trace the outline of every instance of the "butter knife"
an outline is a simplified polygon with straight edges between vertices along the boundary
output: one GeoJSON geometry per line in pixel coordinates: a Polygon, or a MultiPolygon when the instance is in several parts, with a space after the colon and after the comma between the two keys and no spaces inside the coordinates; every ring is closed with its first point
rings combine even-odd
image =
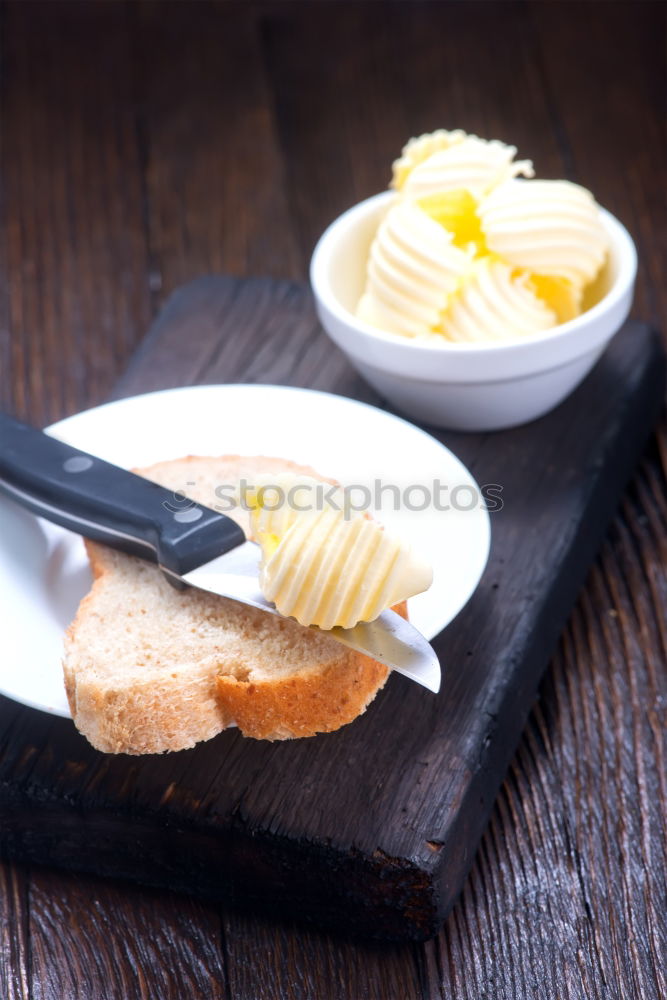
{"type": "MultiPolygon", "coordinates": [[[[37,515],[84,536],[159,565],[170,581],[177,586],[191,585],[280,616],[274,605],[265,599],[258,585],[259,550],[232,518],[192,501],[185,507],[174,503],[173,493],[159,485],[69,445],[0,412],[0,492],[37,515]]],[[[347,629],[338,627],[326,631],[333,639],[380,662],[436,693],[440,687],[440,665],[433,648],[415,627],[389,609],[373,621],[347,629]]]]}

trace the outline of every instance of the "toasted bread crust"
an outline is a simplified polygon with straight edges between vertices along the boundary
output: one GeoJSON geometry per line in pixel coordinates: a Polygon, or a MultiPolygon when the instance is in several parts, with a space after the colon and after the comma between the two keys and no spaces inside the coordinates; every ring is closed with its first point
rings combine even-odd
{"type": "MultiPolygon", "coordinates": [[[[85,542],[94,578],[92,589],[82,601],[67,634],[64,667],[65,686],[74,723],[95,748],[107,753],[152,754],[189,748],[236,723],[244,735],[260,739],[275,740],[310,736],[340,728],[361,714],[389,676],[386,666],[336,643],[334,653],[328,646],[326,662],[314,660],[311,668],[269,679],[244,679],[223,661],[188,664],[188,671],[173,670],[167,661],[158,681],[141,677],[140,670],[130,683],[113,683],[109,677],[98,678],[94,670],[88,669],[84,635],[92,629],[113,630],[132,618],[133,608],[113,604],[113,621],[107,620],[108,598],[116,582],[118,559],[131,568],[132,561],[152,595],[159,598],[167,616],[187,601],[194,615],[214,616],[232,603],[236,617],[242,614],[245,627],[254,632],[266,627],[267,614],[252,608],[242,608],[224,598],[194,590],[175,591],[163,578],[159,570],[93,542],[85,542]]],[[[147,477],[170,486],[178,469],[207,476],[216,465],[235,468],[240,474],[260,468],[272,471],[290,470],[315,475],[314,470],[282,460],[233,456],[214,459],[192,457],[161,463],[139,471],[147,477]]],[[[299,630],[299,642],[309,633],[296,623],[276,619],[276,626],[299,630]]],[[[405,602],[395,610],[407,617],[405,602]]],[[[137,647],[138,663],[143,651],[137,647]]]]}
{"type": "MultiPolygon", "coordinates": [[[[348,651],[340,663],[308,676],[299,675],[279,682],[262,682],[240,681],[235,678],[222,675],[217,677],[217,688],[222,708],[230,713],[245,736],[268,740],[277,740],[310,736],[335,730],[352,721],[365,710],[387,679],[389,671],[386,666],[362,654],[348,651]]],[[[393,609],[407,618],[405,602],[393,609]]]]}

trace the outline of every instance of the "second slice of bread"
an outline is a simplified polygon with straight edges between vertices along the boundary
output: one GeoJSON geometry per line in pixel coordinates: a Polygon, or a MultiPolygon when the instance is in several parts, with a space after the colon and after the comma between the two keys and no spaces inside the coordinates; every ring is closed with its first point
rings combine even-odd
{"type": "MultiPolygon", "coordinates": [[[[147,754],[188,748],[235,723],[246,736],[274,740],[308,736],[337,729],[362,713],[389,675],[386,666],[344,647],[330,637],[287,620],[194,588],[174,590],[156,566],[90,541],[86,543],[94,577],[93,587],[80,606],[66,637],[64,665],[65,683],[74,723],[96,748],[110,753],[147,754]]],[[[275,458],[228,456],[221,458],[188,457],[138,470],[140,474],[210,507],[219,503],[214,489],[262,474],[290,471],[315,475],[314,470],[275,458]]],[[[247,513],[238,508],[228,512],[247,530],[247,513]]]]}

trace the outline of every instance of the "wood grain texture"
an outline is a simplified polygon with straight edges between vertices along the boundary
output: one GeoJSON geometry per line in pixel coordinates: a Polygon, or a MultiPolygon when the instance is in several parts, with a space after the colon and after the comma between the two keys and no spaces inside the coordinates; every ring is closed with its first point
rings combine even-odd
{"type": "MultiPolygon", "coordinates": [[[[667,315],[667,288],[664,251],[667,216],[663,194],[667,185],[665,124],[667,120],[667,77],[663,46],[667,29],[667,6],[639,0],[631,17],[622,3],[578,3],[577,30],[573,31],[559,3],[536,3],[526,10],[543,73],[544,88],[555,132],[559,135],[569,176],[594,190],[597,198],[629,228],[637,245],[640,262],[635,303],[635,313],[663,326],[667,315]],[[619,126],[624,136],[619,142],[619,126]]],[[[553,176],[550,168],[544,176],[553,176]]]]}
{"type": "Polygon", "coordinates": [[[19,864],[9,865],[0,862],[0,995],[7,1000],[26,1000],[29,996],[29,952],[28,921],[29,909],[28,896],[29,876],[25,868],[19,864]]]}
{"type": "Polygon", "coordinates": [[[276,141],[272,102],[258,41],[255,12],[251,4],[235,3],[197,4],[195,14],[190,3],[140,4],[132,11],[135,85],[141,97],[138,137],[144,168],[145,219],[151,258],[150,281],[156,300],[187,280],[209,272],[248,274],[269,272],[277,276],[294,277],[302,273],[306,260],[299,254],[290,221],[284,177],[288,168],[276,141]]]}
{"type": "MultiPolygon", "coordinates": [[[[225,917],[235,947],[224,946],[238,997],[297,996],[353,1000],[369,995],[387,972],[418,962],[419,978],[396,974],[405,998],[657,998],[666,992],[658,971],[664,963],[665,673],[664,478],[667,436],[661,428],[655,454],[642,470],[642,486],[609,537],[612,547],[623,525],[627,542],[620,555],[597,563],[602,589],[589,582],[576,614],[548,676],[462,897],[437,943],[397,956],[365,958],[365,950],[322,936],[330,962],[302,931],[277,926],[263,936],[245,918],[225,917]],[[621,832],[641,830],[641,846],[621,832]]],[[[284,172],[258,170],[259,196],[287,204],[286,232],[256,226],[251,240],[220,237],[225,269],[299,277],[285,248],[291,239],[301,265],[320,230],[340,208],[386,184],[389,162],[410,132],[458,124],[516,142],[546,176],[566,175],[590,184],[640,242],[641,264],[634,315],[664,325],[666,297],[664,238],[665,5],[657,2],[540,3],[247,4],[256,27],[253,66],[262,66],[267,87],[251,82],[277,150],[263,153],[284,172]]],[[[171,40],[165,60],[167,26],[151,11],[156,37],[140,25],[137,3],[2,3],[1,7],[0,292],[0,394],[3,405],[39,423],[102,400],[157,306],[176,284],[215,264],[216,234],[202,214],[203,195],[190,185],[170,200],[167,181],[148,189],[148,170],[170,179],[184,156],[169,136],[169,108],[161,108],[161,142],[151,138],[156,103],[147,111],[147,80],[159,100],[162,76],[169,74],[170,99],[179,100],[173,79],[184,76],[194,119],[215,121],[222,69],[210,55],[193,68],[193,50],[203,43],[197,16],[209,3],[163,4],[164,21],[178,6],[181,49],[171,40]],[[104,187],[103,198],[80,164],[84,149],[104,187]],[[123,135],[122,177],[109,154],[116,135],[123,135]],[[100,113],[85,130],[80,124],[82,105],[93,102],[100,113]],[[100,339],[99,302],[117,313],[100,339]],[[169,162],[148,167],[150,146],[169,162]],[[148,246],[148,264],[136,250],[138,239],[148,246]],[[111,206],[125,196],[121,221],[111,206]],[[156,221],[155,193],[166,221],[156,221]]],[[[49,921],[34,925],[28,937],[30,871],[5,865],[0,893],[0,994],[61,997],[49,958],[49,921]],[[42,949],[46,962],[31,972],[31,948],[42,949]]],[[[96,936],[99,950],[118,949],[124,923],[136,903],[136,890],[125,888],[113,900],[96,936]]],[[[211,215],[218,218],[220,153],[213,152],[209,174],[198,167],[209,155],[200,134],[188,170],[211,195],[211,215]]],[[[225,234],[251,232],[248,208],[227,189],[225,234]]],[[[98,965],[96,974],[81,972],[80,997],[110,997],[98,965]]],[[[221,62],[234,58],[235,32],[216,38],[221,62]]],[[[95,896],[97,881],[80,877],[79,906],[95,896]]],[[[247,99],[242,88],[228,94],[227,121],[247,99]]],[[[224,156],[248,164],[252,155],[229,144],[224,156]]],[[[171,948],[182,933],[172,921],[171,948]]],[[[213,12],[207,22],[220,24],[225,15],[213,12]]]]}
{"type": "Polygon", "coordinates": [[[665,719],[667,704],[665,617],[667,585],[665,476],[653,457],[642,465],[564,634],[500,796],[490,825],[460,902],[439,940],[426,946],[432,972],[430,996],[559,997],[663,997],[667,943],[665,868],[667,850],[665,796],[665,719]],[[493,949],[469,949],[473,937],[495,942],[493,949]]]}
{"type": "Polygon", "coordinates": [[[146,276],[149,259],[142,225],[128,225],[128,219],[141,220],[143,202],[141,168],[135,137],[135,116],[130,75],[130,44],[120,4],[67,5],[34,2],[7,4],[4,9],[3,60],[2,142],[0,152],[2,183],[4,284],[7,319],[4,356],[11,376],[2,381],[2,405],[44,423],[104,397],[149,322],[150,308],[146,276]]]}
{"type": "Polygon", "coordinates": [[[361,948],[358,943],[295,924],[271,922],[238,914],[229,914],[225,919],[225,947],[230,975],[229,986],[231,996],[247,998],[268,996],[296,1000],[314,1000],[318,998],[362,998],[366,1000],[386,1000],[393,997],[409,1000],[422,996],[421,950],[416,945],[367,945],[361,948]],[[307,953],[312,959],[306,963],[301,959],[307,953]]]}
{"type": "Polygon", "coordinates": [[[31,996],[38,1000],[50,998],[107,997],[178,1000],[188,997],[228,997],[224,959],[220,949],[221,923],[216,910],[189,899],[147,889],[142,891],[100,880],[81,881],[77,876],[36,868],[31,873],[29,934],[31,943],[31,996]]]}
{"type": "Polygon", "coordinates": [[[315,314],[312,301],[301,284],[254,278],[239,281],[229,276],[209,276],[188,284],[186,295],[176,295],[153,325],[125,374],[116,383],[112,398],[121,398],[141,392],[192,384],[213,384],[241,379],[249,383],[283,384],[332,391],[359,399],[377,401],[376,395],[359,376],[355,376],[345,358],[323,333],[315,314]]]}

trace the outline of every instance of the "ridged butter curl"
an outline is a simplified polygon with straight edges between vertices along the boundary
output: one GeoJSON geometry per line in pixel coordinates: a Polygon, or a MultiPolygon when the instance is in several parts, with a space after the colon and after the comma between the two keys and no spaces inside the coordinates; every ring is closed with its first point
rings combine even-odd
{"type": "MultiPolygon", "coordinates": [[[[262,548],[260,585],[265,597],[273,602],[283,615],[294,618],[303,625],[316,625],[326,630],[337,626],[349,628],[362,621],[372,621],[388,608],[428,588],[432,581],[432,569],[377,522],[358,513],[346,516],[343,504],[344,492],[338,489],[336,505],[314,503],[310,511],[274,509],[258,506],[251,512],[251,532],[262,548]]],[[[299,507],[305,507],[308,501],[307,479],[300,477],[292,482],[299,487],[299,507]]],[[[323,485],[311,479],[311,495],[314,499],[323,485]]],[[[282,496],[288,496],[288,483],[286,476],[281,482],[282,496]]],[[[270,490],[264,490],[264,498],[270,497],[270,490]]]]}
{"type": "Polygon", "coordinates": [[[398,190],[402,188],[409,174],[421,163],[435,153],[449,148],[454,145],[463,141],[468,134],[462,130],[448,130],[440,129],[430,133],[426,133],[410,139],[402,148],[401,156],[392,163],[392,186],[398,190]]]}
{"type": "Polygon", "coordinates": [[[453,342],[472,343],[508,341],[531,335],[555,326],[557,322],[556,313],[539,298],[531,286],[530,275],[525,272],[518,272],[512,266],[492,257],[485,257],[476,262],[472,272],[459,289],[442,321],[441,332],[446,339],[453,342]]]}
{"type": "Polygon", "coordinates": [[[410,199],[402,199],[392,204],[379,227],[370,251],[365,290],[357,308],[357,316],[366,322],[387,331],[414,338],[428,336],[438,327],[442,313],[471,265],[471,253],[453,245],[453,236],[410,199]]]}
{"type": "Polygon", "coordinates": [[[608,247],[608,238],[601,220],[599,208],[590,192],[582,187],[567,181],[547,180],[511,180],[497,188],[480,203],[478,210],[483,234],[490,250],[512,264],[542,274],[560,277],[579,287],[591,282],[597,275],[605,259],[608,247]]]}
{"type": "Polygon", "coordinates": [[[534,173],[531,160],[515,161],[517,148],[497,140],[485,140],[461,131],[449,132],[442,130],[411,141],[405,146],[401,158],[393,164],[393,185],[404,194],[414,198],[421,198],[449,191],[464,190],[469,192],[478,200],[499,184],[519,175],[532,177],[534,173]]]}

